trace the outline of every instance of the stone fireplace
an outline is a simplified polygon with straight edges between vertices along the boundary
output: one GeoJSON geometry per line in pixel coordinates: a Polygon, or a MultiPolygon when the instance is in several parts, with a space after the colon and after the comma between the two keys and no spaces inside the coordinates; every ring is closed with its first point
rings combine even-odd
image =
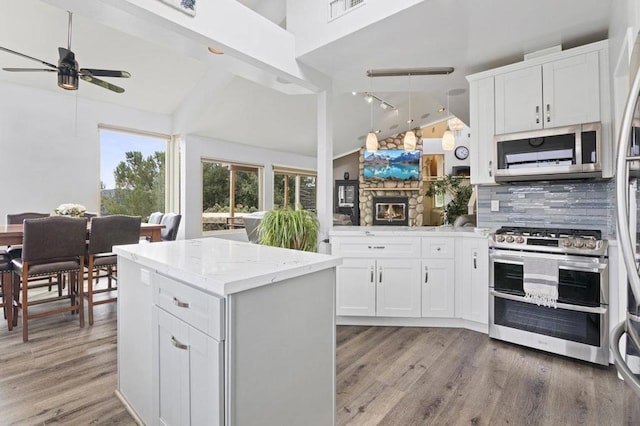
{"type": "MultiPolygon", "coordinates": [[[[405,181],[385,181],[381,182],[369,181],[364,180],[363,174],[364,166],[364,148],[360,149],[359,164],[359,195],[360,223],[364,226],[369,226],[383,224],[374,222],[374,218],[377,217],[374,202],[374,198],[388,197],[395,198],[404,198],[407,202],[405,214],[406,220],[405,226],[423,226],[423,213],[424,209],[423,200],[424,188],[421,174],[419,180],[405,181]]],[[[403,141],[404,132],[395,136],[384,139],[379,142],[379,149],[404,149],[403,141]]],[[[418,140],[416,150],[422,151],[422,134],[420,129],[413,129],[418,140]]],[[[395,225],[400,223],[391,223],[395,225]]]]}
{"type": "Polygon", "coordinates": [[[408,226],[408,216],[409,210],[408,197],[373,197],[373,210],[374,214],[373,219],[373,225],[385,225],[408,226]]]}

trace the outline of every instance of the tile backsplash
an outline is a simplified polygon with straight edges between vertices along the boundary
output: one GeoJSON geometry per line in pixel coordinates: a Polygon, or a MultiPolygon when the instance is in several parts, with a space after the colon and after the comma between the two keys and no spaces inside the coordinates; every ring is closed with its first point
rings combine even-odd
{"type": "Polygon", "coordinates": [[[478,188],[478,226],[494,229],[504,226],[529,226],[590,229],[602,230],[603,238],[615,239],[615,180],[601,180],[595,181],[525,182],[516,184],[493,186],[482,186],[478,188]],[[491,200],[498,200],[499,208],[497,212],[491,212],[491,200]]]}

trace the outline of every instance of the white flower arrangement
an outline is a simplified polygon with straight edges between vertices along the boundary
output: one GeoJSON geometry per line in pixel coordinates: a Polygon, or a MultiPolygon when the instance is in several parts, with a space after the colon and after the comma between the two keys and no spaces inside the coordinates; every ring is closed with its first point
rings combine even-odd
{"type": "Polygon", "coordinates": [[[86,207],[80,204],[76,204],[66,203],[67,204],[62,204],[57,207],[54,211],[57,215],[63,215],[76,217],[83,216],[86,211],[86,207]]]}

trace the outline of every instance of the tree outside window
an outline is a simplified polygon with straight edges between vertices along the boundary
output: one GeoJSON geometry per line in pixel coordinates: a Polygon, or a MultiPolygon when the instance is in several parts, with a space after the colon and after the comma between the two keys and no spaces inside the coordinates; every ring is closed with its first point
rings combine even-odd
{"type": "Polygon", "coordinates": [[[123,214],[139,216],[146,220],[151,212],[158,211],[165,211],[165,172],[166,140],[158,138],[105,130],[100,130],[101,150],[101,215],[123,214]]]}

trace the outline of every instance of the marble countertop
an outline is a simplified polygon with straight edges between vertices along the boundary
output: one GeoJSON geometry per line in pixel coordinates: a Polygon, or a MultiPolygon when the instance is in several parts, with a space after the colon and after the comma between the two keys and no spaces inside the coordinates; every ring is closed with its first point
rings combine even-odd
{"type": "Polygon", "coordinates": [[[289,250],[249,243],[212,238],[197,239],[141,244],[126,245],[114,247],[114,252],[120,256],[132,260],[141,265],[210,293],[224,296],[338,266],[342,263],[341,258],[328,255],[289,250]]]}
{"type": "Polygon", "coordinates": [[[443,225],[444,226],[426,226],[420,227],[398,226],[335,226],[329,230],[329,236],[425,236],[456,236],[461,235],[482,238],[486,238],[491,231],[489,228],[456,227],[443,225]]]}

